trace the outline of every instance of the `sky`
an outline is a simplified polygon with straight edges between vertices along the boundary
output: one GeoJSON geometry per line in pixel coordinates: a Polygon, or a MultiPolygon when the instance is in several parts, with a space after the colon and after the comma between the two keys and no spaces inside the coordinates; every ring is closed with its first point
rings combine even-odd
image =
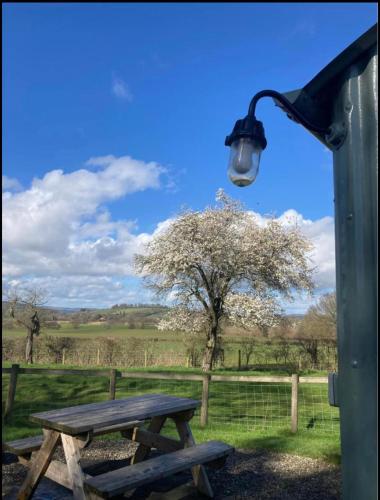
{"type": "Polygon", "coordinates": [[[3,135],[3,288],[25,285],[45,290],[51,307],[106,307],[119,303],[146,303],[155,301],[133,270],[132,259],[156,233],[185,207],[199,211],[214,203],[219,187],[264,219],[274,217],[284,221],[291,215],[315,247],[309,258],[316,268],[314,297],[301,295],[283,306],[288,313],[301,313],[324,293],[335,287],[333,177],[331,153],[306,130],[291,121],[267,98],[258,103],[256,115],[263,122],[268,145],[262,155],[259,176],[253,185],[242,189],[231,184],[226,175],[229,149],[223,145],[236,120],[246,115],[250,99],[256,92],[268,88],[283,92],[301,88],[329,62],[377,21],[377,4],[373,3],[150,3],[3,3],[3,135]]]}

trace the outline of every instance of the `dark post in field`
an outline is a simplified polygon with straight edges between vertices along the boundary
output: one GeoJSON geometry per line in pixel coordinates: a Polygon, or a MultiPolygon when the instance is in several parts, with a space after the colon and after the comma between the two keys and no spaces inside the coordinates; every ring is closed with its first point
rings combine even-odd
{"type": "Polygon", "coordinates": [[[5,420],[10,416],[12,409],[15,397],[16,392],[17,380],[19,368],[19,364],[12,364],[10,378],[6,403],[4,416],[4,420],[5,420]]]}
{"type": "Polygon", "coordinates": [[[116,395],[116,377],[117,373],[116,369],[111,369],[110,372],[109,392],[109,398],[110,400],[114,400],[116,395]]]}

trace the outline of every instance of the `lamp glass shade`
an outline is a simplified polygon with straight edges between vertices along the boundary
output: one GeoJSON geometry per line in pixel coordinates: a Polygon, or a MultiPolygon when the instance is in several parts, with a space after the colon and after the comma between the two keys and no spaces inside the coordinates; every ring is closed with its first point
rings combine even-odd
{"type": "Polygon", "coordinates": [[[262,149],[256,141],[247,137],[243,137],[234,141],[231,145],[230,158],[228,168],[228,175],[231,181],[237,186],[242,187],[249,185],[254,182],[257,176],[259,168],[260,157],[262,149]]]}

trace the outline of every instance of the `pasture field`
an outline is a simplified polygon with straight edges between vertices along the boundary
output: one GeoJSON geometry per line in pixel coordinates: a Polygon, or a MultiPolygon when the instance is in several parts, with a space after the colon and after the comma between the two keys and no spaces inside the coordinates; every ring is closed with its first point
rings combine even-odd
{"type": "MultiPolygon", "coordinates": [[[[147,339],[159,338],[165,340],[173,340],[176,334],[172,332],[166,332],[160,331],[154,328],[134,329],[130,329],[126,326],[122,325],[112,325],[112,327],[107,326],[103,323],[96,322],[87,324],[80,325],[79,328],[74,328],[70,322],[60,322],[61,328],[59,329],[54,329],[44,328],[42,335],[51,335],[59,337],[90,338],[105,337],[109,336],[117,338],[126,338],[137,337],[147,339]]],[[[25,337],[25,329],[19,328],[14,328],[10,330],[4,329],[2,333],[3,337],[25,337]]]]}
{"type": "MultiPolygon", "coordinates": [[[[154,328],[129,328],[124,325],[116,325],[108,326],[104,323],[91,323],[82,325],[78,328],[74,328],[70,322],[60,322],[61,329],[52,329],[44,328],[38,340],[48,336],[55,337],[65,337],[74,339],[81,343],[85,341],[88,348],[88,340],[99,340],[103,338],[110,338],[120,341],[129,340],[138,341],[140,345],[133,347],[141,350],[153,348],[156,353],[171,351],[185,355],[184,334],[179,332],[161,331],[154,328]]],[[[232,368],[238,366],[238,352],[244,341],[244,336],[238,331],[228,328],[223,336],[223,345],[225,353],[225,366],[232,368]]],[[[256,338],[254,350],[250,360],[250,364],[259,364],[274,363],[285,364],[282,360],[276,362],[275,355],[276,348],[274,344],[268,344],[268,339],[256,338]]],[[[4,339],[25,339],[25,330],[18,328],[8,329],[4,328],[2,335],[4,339]]],[[[293,353],[298,357],[298,348],[295,344],[290,346],[289,354],[293,353]]],[[[241,367],[245,366],[245,358],[242,350],[241,357],[241,367]]]]}
{"type": "MultiPolygon", "coordinates": [[[[327,404],[327,384],[300,384],[299,431],[295,435],[290,432],[290,384],[215,382],[210,385],[209,420],[207,427],[202,429],[199,422],[199,411],[192,420],[192,427],[198,442],[214,439],[221,439],[239,448],[254,449],[264,448],[276,451],[321,458],[336,463],[340,461],[338,411],[327,404]]],[[[40,428],[28,420],[28,416],[34,412],[100,401],[108,399],[108,377],[101,377],[38,375],[21,374],[18,379],[14,409],[9,420],[3,428],[3,441],[39,434],[40,428]]],[[[197,399],[201,399],[202,384],[196,381],[153,380],[143,379],[118,379],[116,397],[120,398],[145,393],[159,392],[197,399]]],[[[6,394],[10,375],[2,375],[3,400],[6,394]]],[[[164,432],[169,435],[174,435],[174,429],[169,420],[164,432]]],[[[173,372],[199,372],[198,370],[173,370],[173,372]]],[[[108,439],[115,439],[116,435],[109,435],[108,439]]]]}

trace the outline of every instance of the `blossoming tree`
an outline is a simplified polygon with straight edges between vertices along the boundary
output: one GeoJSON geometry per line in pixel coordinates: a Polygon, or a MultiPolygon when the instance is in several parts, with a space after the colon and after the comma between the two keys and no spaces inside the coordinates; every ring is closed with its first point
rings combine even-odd
{"type": "Polygon", "coordinates": [[[217,194],[217,205],[201,211],[187,211],[181,214],[147,244],[145,253],[135,256],[136,270],[143,275],[147,285],[159,296],[170,296],[175,298],[175,305],[159,324],[160,329],[186,332],[190,334],[205,333],[206,343],[202,365],[204,372],[212,369],[220,336],[225,322],[248,329],[254,327],[267,328],[276,324],[281,312],[278,301],[280,296],[290,299],[295,291],[312,289],[311,270],[308,265],[307,253],[312,247],[296,226],[285,227],[271,218],[266,224],[259,224],[252,213],[244,210],[241,205],[219,190],[217,194]]]}

